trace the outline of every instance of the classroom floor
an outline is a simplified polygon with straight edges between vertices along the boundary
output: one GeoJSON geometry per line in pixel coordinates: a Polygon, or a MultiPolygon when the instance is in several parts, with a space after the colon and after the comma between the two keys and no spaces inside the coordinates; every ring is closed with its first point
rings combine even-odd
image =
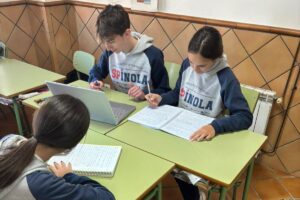
{"type": "MultiPolygon", "coordinates": [[[[252,180],[248,197],[249,200],[300,200],[300,178],[295,177],[280,171],[274,170],[268,167],[259,164],[255,164],[252,180]]],[[[16,123],[12,111],[7,107],[0,105],[0,136],[5,134],[12,133],[17,133],[17,128],[16,123]],[[3,112],[5,115],[4,117],[3,112]]],[[[180,192],[172,176],[168,175],[162,180],[163,186],[163,200],[182,200],[180,192]]],[[[26,113],[31,124],[33,110],[26,108],[26,113]]],[[[237,200],[241,200],[243,185],[239,187],[237,194],[237,200]]],[[[219,197],[215,194],[213,197],[214,200],[219,197]]],[[[231,193],[230,191],[227,198],[230,199],[231,193]]]]}

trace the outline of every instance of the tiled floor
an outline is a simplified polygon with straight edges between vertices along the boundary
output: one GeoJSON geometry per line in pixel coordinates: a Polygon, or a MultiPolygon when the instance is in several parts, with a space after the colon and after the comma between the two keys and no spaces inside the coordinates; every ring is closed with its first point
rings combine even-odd
{"type": "MultiPolygon", "coordinates": [[[[281,172],[259,164],[255,164],[254,171],[248,197],[249,200],[300,200],[300,178],[292,176],[283,172],[281,172]]],[[[171,176],[167,176],[163,181],[163,199],[170,200],[181,200],[182,198],[179,190],[175,182],[171,176]]],[[[242,200],[242,190],[244,185],[242,184],[238,189],[236,197],[237,200],[242,200]]],[[[218,199],[218,195],[214,193],[213,200],[218,199]]],[[[230,191],[227,199],[230,199],[232,191],[230,191]]]]}
{"type": "MultiPolygon", "coordinates": [[[[274,170],[268,167],[256,164],[254,168],[254,171],[248,197],[249,200],[300,200],[300,177],[294,177],[290,175],[280,171],[274,170]]],[[[0,109],[5,112],[5,118],[0,111],[0,136],[8,133],[14,133],[18,130],[14,119],[12,111],[7,108],[0,105],[0,109]]],[[[172,176],[168,175],[163,181],[163,200],[182,200],[180,192],[172,176]]],[[[237,192],[237,200],[241,200],[243,184],[241,185],[237,192]]],[[[28,116],[30,122],[32,117],[32,113],[33,113],[31,109],[26,109],[28,116]]],[[[214,200],[219,198],[216,193],[212,196],[214,200]]],[[[228,200],[231,195],[229,191],[228,200]]]]}

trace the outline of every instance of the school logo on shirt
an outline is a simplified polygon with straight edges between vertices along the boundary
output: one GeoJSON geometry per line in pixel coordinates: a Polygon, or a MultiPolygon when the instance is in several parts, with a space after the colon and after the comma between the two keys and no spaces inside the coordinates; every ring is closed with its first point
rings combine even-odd
{"type": "Polygon", "coordinates": [[[183,97],[185,93],[185,92],[184,88],[181,88],[180,91],[180,96],[183,97]]]}
{"type": "Polygon", "coordinates": [[[210,100],[206,101],[198,95],[199,96],[196,96],[189,91],[189,90],[185,92],[184,88],[181,88],[180,91],[180,96],[183,100],[186,103],[194,107],[195,107],[206,110],[212,110],[213,103],[214,102],[210,100]]]}
{"type": "Polygon", "coordinates": [[[138,83],[143,85],[147,85],[147,75],[143,74],[128,72],[122,72],[121,70],[117,69],[112,69],[112,77],[113,79],[117,79],[123,82],[127,82],[138,83]]]}

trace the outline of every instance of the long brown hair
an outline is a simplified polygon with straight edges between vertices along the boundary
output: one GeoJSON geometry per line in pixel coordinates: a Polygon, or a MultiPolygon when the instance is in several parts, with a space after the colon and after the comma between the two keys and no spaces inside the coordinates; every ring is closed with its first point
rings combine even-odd
{"type": "Polygon", "coordinates": [[[5,154],[0,156],[0,189],[7,187],[15,181],[32,160],[34,155],[37,144],[40,143],[55,148],[59,148],[66,149],[74,147],[83,137],[87,131],[90,121],[88,109],[86,107],[81,101],[68,95],[58,95],[50,98],[45,101],[39,110],[35,113],[33,121],[33,137],[22,143],[17,147],[5,154]]]}

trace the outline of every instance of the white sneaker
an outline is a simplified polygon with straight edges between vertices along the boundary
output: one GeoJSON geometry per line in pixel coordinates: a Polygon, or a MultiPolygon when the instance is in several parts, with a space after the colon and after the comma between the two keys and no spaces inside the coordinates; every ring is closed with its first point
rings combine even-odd
{"type": "Polygon", "coordinates": [[[200,196],[199,200],[206,200],[207,198],[206,193],[203,191],[199,190],[199,194],[200,196]]]}

